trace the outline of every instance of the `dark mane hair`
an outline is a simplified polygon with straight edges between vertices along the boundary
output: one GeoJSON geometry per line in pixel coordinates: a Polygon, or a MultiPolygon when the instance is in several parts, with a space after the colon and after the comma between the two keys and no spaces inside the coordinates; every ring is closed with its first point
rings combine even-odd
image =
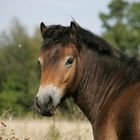
{"type": "Polygon", "coordinates": [[[68,43],[69,39],[69,27],[67,27],[59,25],[50,25],[52,26],[48,26],[46,30],[43,34],[43,35],[45,38],[43,42],[43,46],[46,47],[48,47],[50,45],[56,44],[60,42],[64,43],[64,44],[68,43]]]}
{"type": "MultiPolygon", "coordinates": [[[[87,44],[87,46],[88,46],[100,53],[107,54],[111,54],[112,52],[111,46],[104,40],[102,39],[98,36],[92,33],[91,31],[87,30],[86,30],[81,27],[76,23],[78,28],[77,29],[78,42],[83,42],[87,44]]],[[[46,38],[44,42],[45,42],[46,45],[46,40],[53,40],[54,44],[58,43],[59,41],[64,43],[68,43],[69,39],[70,27],[63,26],[59,25],[50,25],[52,26],[48,26],[46,31],[45,31],[43,36],[45,36],[45,38],[46,38]]],[[[48,41],[47,42],[48,44],[48,41]]]]}
{"type": "MultiPolygon", "coordinates": [[[[92,32],[83,28],[74,21],[74,22],[77,26],[77,32],[76,30],[77,40],[77,45],[81,46],[81,42],[82,43],[86,44],[86,46],[92,49],[98,53],[100,55],[102,55],[111,56],[111,57],[116,59],[121,62],[125,63],[125,65],[132,66],[137,68],[140,67],[140,63],[139,62],[135,57],[131,57],[127,56],[120,51],[116,49],[111,47],[109,43],[108,43],[103,39],[97,35],[93,34],[92,32]]],[[[42,47],[46,48],[47,47],[60,42],[64,44],[67,44],[70,40],[69,36],[70,32],[70,27],[68,26],[54,25],[50,25],[52,26],[48,26],[46,30],[43,34],[43,36],[45,36],[42,47]]]]}

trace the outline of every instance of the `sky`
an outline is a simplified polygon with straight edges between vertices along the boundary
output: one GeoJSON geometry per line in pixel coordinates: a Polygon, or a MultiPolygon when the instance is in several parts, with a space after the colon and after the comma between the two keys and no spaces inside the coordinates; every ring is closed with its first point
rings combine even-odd
{"type": "Polygon", "coordinates": [[[97,34],[101,34],[103,29],[101,25],[102,25],[101,21],[99,18],[99,13],[102,12],[108,12],[108,10],[107,6],[111,0],[0,0],[0,32],[4,30],[8,30],[10,28],[11,22],[14,18],[18,18],[21,23],[26,27],[29,33],[29,34],[33,34],[35,27],[39,27],[40,23],[43,21],[46,25],[55,24],[60,24],[66,26],[68,26],[73,17],[82,27],[87,28],[93,32],[97,34]]]}

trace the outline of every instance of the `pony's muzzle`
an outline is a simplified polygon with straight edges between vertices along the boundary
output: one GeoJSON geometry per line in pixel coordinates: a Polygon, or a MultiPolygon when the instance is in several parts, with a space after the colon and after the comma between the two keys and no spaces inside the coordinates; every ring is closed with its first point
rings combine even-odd
{"type": "Polygon", "coordinates": [[[52,85],[49,85],[45,87],[41,87],[40,86],[39,91],[35,98],[35,103],[39,112],[44,116],[50,116],[54,115],[54,111],[55,107],[59,104],[62,97],[61,95],[61,91],[56,86],[52,85]]]}
{"type": "Polygon", "coordinates": [[[47,102],[43,104],[44,103],[40,103],[42,102],[38,100],[40,99],[36,96],[35,98],[35,102],[38,110],[43,116],[52,116],[54,114],[53,111],[54,107],[52,98],[50,97],[48,97],[48,101],[47,102]]]}

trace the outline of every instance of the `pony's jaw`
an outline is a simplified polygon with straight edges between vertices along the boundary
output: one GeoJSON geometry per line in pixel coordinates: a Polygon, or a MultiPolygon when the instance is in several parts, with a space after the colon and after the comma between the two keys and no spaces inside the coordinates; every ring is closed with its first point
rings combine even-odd
{"type": "Polygon", "coordinates": [[[36,94],[36,99],[35,101],[38,109],[40,113],[44,116],[51,116],[55,113],[53,112],[57,105],[59,104],[62,97],[62,91],[57,87],[51,84],[49,85],[41,87],[43,86],[40,86],[37,96],[36,94]]]}

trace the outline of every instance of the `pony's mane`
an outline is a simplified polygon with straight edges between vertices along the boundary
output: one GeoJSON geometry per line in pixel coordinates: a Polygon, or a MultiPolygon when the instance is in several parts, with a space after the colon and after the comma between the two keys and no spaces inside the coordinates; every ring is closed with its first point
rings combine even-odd
{"type": "MultiPolygon", "coordinates": [[[[138,67],[140,67],[140,64],[138,60],[134,57],[128,57],[128,56],[124,54],[120,51],[114,48],[113,49],[109,43],[108,43],[103,39],[97,35],[93,34],[92,32],[88,30],[83,28],[74,21],[77,26],[77,29],[76,34],[78,39],[77,44],[81,46],[81,42],[82,43],[86,44],[86,46],[92,49],[98,53],[100,55],[104,55],[109,56],[113,58],[115,58],[121,62],[123,62],[129,66],[138,67]]],[[[54,25],[50,25],[52,26],[48,26],[46,30],[43,34],[43,36],[45,36],[42,47],[47,48],[45,47],[51,46],[54,44],[60,43],[60,42],[65,44],[69,42],[70,40],[70,27],[68,26],[54,25]]]]}
{"type": "Polygon", "coordinates": [[[68,43],[69,37],[69,27],[67,27],[59,25],[50,25],[52,26],[48,26],[44,33],[43,32],[43,36],[46,38],[43,40],[43,46],[46,47],[50,46],[54,44],[56,44],[60,42],[64,43],[68,43]]]}
{"type": "MultiPolygon", "coordinates": [[[[78,42],[82,42],[87,44],[87,46],[88,46],[95,50],[99,53],[107,54],[111,54],[112,50],[111,46],[104,40],[98,36],[92,33],[91,31],[83,29],[83,28],[75,22],[75,24],[77,24],[77,30],[78,42]]],[[[54,44],[55,44],[59,42],[68,43],[69,41],[69,39],[70,27],[66,26],[56,25],[50,25],[52,26],[48,26],[46,30],[43,34],[44,37],[45,35],[45,39],[43,44],[47,44],[48,42],[48,40],[54,40],[50,42],[54,44]]]]}

